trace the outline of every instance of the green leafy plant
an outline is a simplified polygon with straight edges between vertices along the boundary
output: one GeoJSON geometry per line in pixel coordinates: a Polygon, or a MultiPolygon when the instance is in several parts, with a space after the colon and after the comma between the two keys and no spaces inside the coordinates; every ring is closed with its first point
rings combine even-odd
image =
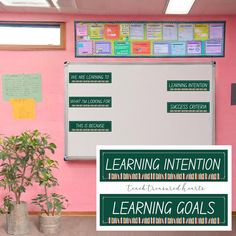
{"type": "Polygon", "coordinates": [[[12,202],[12,197],[8,195],[4,197],[3,200],[3,204],[0,208],[0,214],[9,214],[14,207],[13,203],[12,202]]]}
{"type": "Polygon", "coordinates": [[[58,182],[57,178],[53,175],[53,170],[57,169],[58,167],[58,163],[51,159],[50,160],[39,162],[37,168],[38,172],[37,181],[38,181],[40,186],[43,188],[44,192],[43,194],[38,194],[36,198],[32,199],[32,204],[34,204],[41,208],[41,213],[50,216],[60,215],[61,211],[66,208],[66,204],[68,203],[68,200],[62,195],[55,193],[48,193],[50,188],[52,188],[59,185],[58,182]]]}
{"type": "Polygon", "coordinates": [[[51,159],[48,155],[49,153],[54,154],[56,148],[55,144],[49,142],[50,137],[46,134],[41,133],[37,130],[32,131],[28,131],[24,132],[19,135],[4,137],[0,139],[0,186],[12,193],[15,199],[16,204],[20,204],[21,200],[22,193],[24,193],[29,186],[33,185],[34,182],[38,182],[40,184],[43,179],[45,180],[50,174],[52,169],[57,166],[57,162],[51,159]]]}
{"type": "Polygon", "coordinates": [[[68,201],[65,197],[65,196],[59,194],[53,193],[47,194],[49,193],[45,193],[43,194],[38,194],[36,198],[32,199],[32,203],[36,205],[41,208],[41,212],[42,214],[46,214],[47,216],[51,216],[60,215],[61,211],[65,209],[66,209],[68,201]]]}

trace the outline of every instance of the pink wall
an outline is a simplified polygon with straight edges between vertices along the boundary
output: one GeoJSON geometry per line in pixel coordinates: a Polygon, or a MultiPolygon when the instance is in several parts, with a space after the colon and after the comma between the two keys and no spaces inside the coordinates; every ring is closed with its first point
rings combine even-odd
{"type": "MultiPolygon", "coordinates": [[[[10,73],[41,73],[42,77],[42,88],[43,100],[36,105],[37,116],[35,120],[14,120],[11,114],[12,110],[10,104],[0,99],[0,133],[5,135],[12,134],[16,134],[27,129],[38,129],[51,135],[53,141],[57,144],[58,148],[55,156],[58,160],[60,165],[60,170],[58,174],[60,185],[57,190],[68,197],[70,204],[68,211],[95,211],[95,161],[64,162],[63,158],[64,154],[64,61],[114,61],[117,59],[82,59],[74,58],[74,20],[162,20],[191,21],[226,20],[226,53],[224,58],[220,58],[212,59],[217,62],[216,71],[216,143],[233,145],[233,203],[233,210],[236,211],[236,155],[234,151],[236,147],[236,106],[230,106],[230,89],[231,83],[236,82],[236,16],[224,17],[128,17],[100,17],[90,16],[84,17],[76,15],[59,15],[21,14],[0,14],[0,20],[9,21],[15,20],[22,21],[32,20],[35,21],[61,21],[66,22],[66,50],[62,51],[0,51],[0,74],[10,73]]],[[[200,59],[199,57],[194,59],[126,59],[126,61],[211,61],[211,58],[200,59]]],[[[34,187],[31,191],[23,196],[24,200],[29,200],[37,193],[38,189],[34,187]]],[[[36,210],[32,206],[30,210],[36,210]]]]}

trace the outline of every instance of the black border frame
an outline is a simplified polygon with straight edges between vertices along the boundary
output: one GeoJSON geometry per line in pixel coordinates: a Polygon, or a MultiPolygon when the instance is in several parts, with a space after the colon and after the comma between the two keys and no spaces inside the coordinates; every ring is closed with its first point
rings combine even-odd
{"type": "Polygon", "coordinates": [[[226,31],[226,22],[225,20],[221,21],[82,21],[80,20],[76,21],[75,19],[74,24],[74,45],[75,47],[74,52],[75,58],[216,58],[221,58],[225,57],[225,41],[226,31]],[[152,23],[175,23],[179,24],[184,23],[189,24],[193,23],[194,24],[202,23],[202,24],[206,23],[207,24],[220,23],[224,25],[223,38],[223,54],[221,55],[197,55],[189,56],[191,55],[183,56],[113,56],[108,56],[104,55],[100,56],[91,55],[87,56],[77,56],[76,53],[76,48],[77,50],[76,43],[76,24],[78,23],[103,23],[103,24],[107,23],[111,24],[120,23],[118,24],[126,23],[130,24],[135,23],[141,23],[145,24],[152,23]]]}

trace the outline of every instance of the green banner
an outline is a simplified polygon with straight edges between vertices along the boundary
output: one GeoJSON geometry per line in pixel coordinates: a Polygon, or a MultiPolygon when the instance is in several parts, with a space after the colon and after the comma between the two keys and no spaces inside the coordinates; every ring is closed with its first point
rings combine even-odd
{"type": "Polygon", "coordinates": [[[170,113],[209,113],[210,111],[210,103],[208,102],[167,102],[167,112],[170,113]]]}
{"type": "Polygon", "coordinates": [[[112,130],[112,122],[110,121],[69,121],[69,131],[72,132],[111,132],[112,130]]]}
{"type": "Polygon", "coordinates": [[[112,98],[110,97],[69,97],[69,107],[74,108],[87,108],[91,107],[92,108],[99,107],[103,108],[108,107],[112,107],[112,98]]]}
{"type": "Polygon", "coordinates": [[[228,150],[100,150],[100,181],[156,181],[228,181],[228,172],[227,168],[228,162],[228,150]]]}
{"type": "Polygon", "coordinates": [[[228,210],[227,206],[228,198],[227,194],[151,194],[100,194],[100,226],[112,226],[116,225],[119,226],[124,225],[128,226],[132,225],[137,226],[141,226],[145,225],[152,226],[160,225],[167,226],[181,226],[186,225],[191,226],[224,226],[228,224],[228,217],[227,219],[228,210]]]}
{"type": "Polygon", "coordinates": [[[167,91],[210,91],[210,81],[208,80],[168,80],[167,83],[167,91]]]}
{"type": "Polygon", "coordinates": [[[112,73],[110,72],[70,72],[69,75],[69,83],[111,83],[112,81],[112,73]]]}

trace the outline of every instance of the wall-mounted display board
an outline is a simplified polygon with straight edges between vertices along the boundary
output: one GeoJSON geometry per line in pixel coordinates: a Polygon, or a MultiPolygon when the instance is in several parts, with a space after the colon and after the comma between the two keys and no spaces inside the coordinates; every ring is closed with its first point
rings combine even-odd
{"type": "Polygon", "coordinates": [[[232,187],[231,182],[232,178],[231,171],[232,165],[231,146],[218,146],[210,145],[197,146],[97,146],[97,185],[97,230],[119,231],[134,230],[139,231],[143,230],[186,231],[205,231],[231,230],[232,187]]]}
{"type": "Polygon", "coordinates": [[[75,21],[75,56],[78,57],[224,57],[225,37],[225,22],[87,22],[75,21]]]}
{"type": "Polygon", "coordinates": [[[214,144],[215,112],[214,96],[215,92],[215,63],[211,62],[201,63],[97,63],[65,63],[65,158],[69,160],[86,159],[95,159],[96,153],[96,145],[175,145],[214,144]]]}

